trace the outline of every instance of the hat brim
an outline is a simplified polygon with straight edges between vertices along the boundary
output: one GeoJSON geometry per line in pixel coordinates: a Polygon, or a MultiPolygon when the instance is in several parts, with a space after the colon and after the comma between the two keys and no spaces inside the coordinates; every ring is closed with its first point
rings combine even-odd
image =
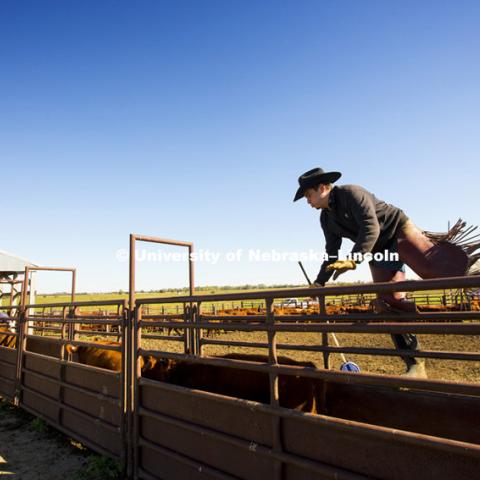
{"type": "Polygon", "coordinates": [[[296,193],[293,201],[295,202],[303,197],[306,190],[315,186],[319,184],[327,184],[336,182],[341,176],[341,172],[328,172],[311,179],[311,181],[307,182],[309,183],[299,187],[296,193]]]}

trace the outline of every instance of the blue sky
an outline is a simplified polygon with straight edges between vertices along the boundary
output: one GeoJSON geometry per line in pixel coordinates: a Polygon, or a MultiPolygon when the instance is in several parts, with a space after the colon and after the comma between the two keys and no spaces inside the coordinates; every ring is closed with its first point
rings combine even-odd
{"type": "MultiPolygon", "coordinates": [[[[471,224],[480,224],[478,198],[480,130],[480,3],[472,1],[262,1],[4,1],[0,3],[0,52],[1,58],[0,149],[4,227],[0,231],[0,248],[46,265],[78,267],[79,290],[102,291],[127,288],[127,265],[116,260],[117,249],[127,248],[130,232],[193,241],[197,248],[225,252],[240,249],[299,251],[325,248],[316,213],[303,202],[291,203],[299,174],[316,166],[343,172],[341,183],[361,184],[386,201],[402,208],[419,226],[436,232],[461,216],[471,224]]],[[[249,262],[245,258],[237,263],[197,264],[196,284],[297,283],[303,281],[296,262],[249,262]]],[[[139,266],[139,289],[175,287],[185,283],[185,265],[158,263],[139,266]]],[[[44,274],[38,289],[66,290],[68,282],[61,276],[44,274]]],[[[363,266],[344,280],[369,279],[368,266],[363,266]]],[[[308,261],[307,268],[313,277],[320,265],[308,261]]]]}

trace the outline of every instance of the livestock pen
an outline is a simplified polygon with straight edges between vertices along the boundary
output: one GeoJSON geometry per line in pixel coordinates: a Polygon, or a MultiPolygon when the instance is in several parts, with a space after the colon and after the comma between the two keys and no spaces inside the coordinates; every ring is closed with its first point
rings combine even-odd
{"type": "MultiPolygon", "coordinates": [[[[305,294],[304,289],[215,296],[193,296],[137,300],[134,321],[137,357],[151,355],[175,361],[243,370],[248,380],[248,372],[264,372],[269,383],[270,396],[268,404],[220,394],[222,385],[186,385],[174,384],[143,378],[138,367],[135,377],[135,462],[138,478],[174,478],[174,472],[184,472],[185,478],[203,478],[201,473],[214,478],[474,478],[480,470],[480,426],[471,420],[480,414],[480,389],[477,384],[336,371],[329,369],[329,357],[340,353],[361,355],[392,356],[413,355],[424,358],[480,363],[479,352],[420,350],[414,353],[385,348],[328,345],[328,332],[342,332],[373,335],[407,332],[432,335],[467,336],[480,334],[480,312],[421,313],[397,315],[393,318],[371,313],[361,314],[276,316],[272,307],[275,298],[305,294]],[[278,377],[287,375],[312,379],[316,389],[317,406],[315,413],[301,412],[282,408],[278,377]],[[267,307],[265,315],[237,316],[211,315],[208,302],[241,299],[263,299],[267,307]],[[228,358],[205,356],[203,351],[211,346],[266,351],[265,362],[228,358]],[[278,351],[319,353],[319,368],[283,365],[278,362],[278,351]],[[235,341],[203,336],[204,331],[219,330],[247,332],[247,338],[261,331],[265,340],[235,341]],[[165,311],[165,304],[184,301],[184,314],[142,315],[142,308],[147,305],[165,311]],[[319,334],[318,344],[279,343],[277,337],[288,332],[292,340],[306,332],[319,334]],[[182,335],[171,337],[151,332],[169,327],[182,329],[182,335]]],[[[438,280],[357,286],[353,287],[367,293],[400,289],[409,291],[456,286],[471,286],[480,279],[457,278],[438,280]]],[[[329,287],[317,292],[331,295],[351,293],[352,287],[329,287]]]]}
{"type": "MultiPolygon", "coordinates": [[[[96,330],[106,325],[116,328],[115,336],[119,345],[101,345],[105,349],[119,352],[124,359],[124,353],[127,312],[125,300],[107,302],[74,302],[48,305],[54,312],[45,313],[45,305],[28,306],[24,309],[14,308],[19,314],[3,319],[17,322],[16,332],[3,334],[4,338],[9,336],[15,339],[14,348],[0,348],[0,393],[14,403],[51,424],[64,433],[77,439],[97,452],[125,461],[126,439],[124,420],[126,410],[125,393],[125,367],[116,372],[72,362],[72,357],[65,348],[66,344],[98,346],[98,343],[86,342],[84,337],[101,333],[102,337],[109,333],[80,329],[86,325],[95,325],[96,330]],[[108,318],[82,313],[82,309],[108,305],[116,307],[117,312],[108,318]],[[78,340],[81,334],[84,340],[78,340]]],[[[0,307],[9,312],[12,307],[0,307]]]]}
{"type": "MultiPolygon", "coordinates": [[[[15,340],[0,348],[0,392],[17,404],[97,451],[124,462],[126,477],[147,479],[210,478],[222,479],[425,478],[478,478],[480,470],[480,387],[477,373],[480,362],[480,310],[470,310],[385,314],[368,311],[329,313],[324,299],[353,295],[367,296],[396,290],[420,294],[434,290],[452,291],[480,287],[480,277],[468,277],[308,289],[275,290],[215,295],[195,295],[191,267],[189,296],[135,299],[134,262],[131,258],[130,301],[68,302],[45,305],[23,305],[19,308],[0,307],[16,325],[16,331],[0,334],[15,340]],[[425,358],[434,365],[452,362],[462,375],[456,378],[415,379],[363,369],[360,374],[335,370],[340,353],[358,360],[409,357],[425,358]],[[413,333],[430,338],[449,337],[451,348],[428,348],[412,351],[392,349],[383,340],[392,333],[413,333]],[[102,349],[116,355],[119,367],[112,371],[93,364],[79,364],[66,346],[102,349]],[[307,314],[279,314],[274,306],[284,298],[319,295],[319,311],[307,314]],[[211,306],[234,301],[257,302],[265,307],[248,316],[221,314],[211,306]],[[342,346],[330,345],[331,333],[342,335],[342,346]],[[107,315],[96,313],[103,305],[112,311],[107,315]],[[361,338],[384,339],[362,345],[361,338]],[[293,398],[293,384],[304,398],[293,398]]],[[[162,238],[132,237],[132,248],[136,240],[163,242],[162,238]]],[[[192,244],[181,242],[182,246],[193,249],[192,244]]]]}

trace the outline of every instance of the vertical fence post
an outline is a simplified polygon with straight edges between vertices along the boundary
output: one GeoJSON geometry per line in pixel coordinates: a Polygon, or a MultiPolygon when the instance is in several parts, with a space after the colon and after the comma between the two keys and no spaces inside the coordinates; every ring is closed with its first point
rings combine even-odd
{"type": "MultiPolygon", "coordinates": [[[[21,308],[17,309],[16,340],[16,352],[15,377],[14,383],[13,402],[15,406],[19,406],[19,403],[21,387],[20,381],[21,377],[22,349],[23,341],[23,335],[20,333],[23,331],[24,317],[24,310],[21,308]]],[[[9,315],[10,317],[12,314],[12,310],[10,310],[9,315]]]]}
{"type": "MultiPolygon", "coordinates": [[[[274,315],[273,298],[266,298],[266,317],[268,341],[268,362],[270,366],[278,365],[276,341],[275,316],[274,315]]],[[[272,416],[272,426],[273,438],[272,440],[273,450],[277,452],[282,452],[283,448],[282,441],[282,422],[281,417],[276,414],[272,416]]],[[[269,371],[270,404],[276,409],[280,406],[279,397],[279,380],[277,372],[269,371]]],[[[283,464],[281,460],[276,460],[274,466],[274,478],[278,480],[282,479],[283,464]]]]}
{"type": "MultiPolygon", "coordinates": [[[[325,296],[321,294],[318,298],[319,304],[319,311],[321,315],[326,315],[327,313],[326,309],[325,296]]],[[[330,366],[330,361],[329,352],[325,351],[323,352],[323,356],[324,368],[329,370],[330,366]]],[[[329,346],[328,332],[323,332],[322,335],[322,346],[327,347],[329,346]]],[[[323,322],[328,323],[328,320],[323,322]]]]}
{"type": "MultiPolygon", "coordinates": [[[[202,344],[202,336],[203,334],[200,328],[194,328],[195,348],[195,355],[202,356],[203,345],[202,344]]],[[[200,325],[202,306],[202,302],[198,302],[195,309],[193,319],[195,324],[200,325]]]]}
{"type": "Polygon", "coordinates": [[[139,387],[138,383],[141,376],[141,366],[139,360],[138,351],[141,347],[142,329],[141,320],[142,322],[142,306],[140,305],[135,307],[133,314],[133,319],[132,323],[133,329],[133,333],[132,337],[133,341],[132,369],[133,373],[133,383],[132,412],[133,418],[131,436],[131,440],[133,452],[132,458],[133,466],[133,478],[138,478],[139,453],[139,417],[138,412],[140,407],[139,402],[140,397],[139,392],[139,387]]]}
{"type": "Polygon", "coordinates": [[[133,338],[135,318],[135,253],[136,235],[130,234],[129,257],[129,292],[128,313],[124,330],[124,335],[123,339],[125,343],[124,349],[125,359],[124,357],[125,375],[124,388],[125,392],[124,397],[125,402],[124,409],[126,435],[127,439],[126,446],[126,461],[124,466],[127,478],[132,478],[134,471],[134,465],[133,424],[134,407],[133,402],[133,353],[134,345],[133,338]]]}
{"type": "Polygon", "coordinates": [[[26,329],[28,322],[28,310],[26,307],[27,294],[29,287],[29,280],[30,270],[27,265],[25,269],[20,302],[18,313],[18,318],[19,320],[17,328],[17,353],[16,372],[15,383],[14,406],[20,406],[22,399],[22,380],[23,356],[26,346],[26,329]]]}
{"type": "Polygon", "coordinates": [[[191,352],[190,341],[190,328],[185,326],[190,320],[191,315],[191,311],[190,306],[185,303],[183,303],[183,314],[182,316],[184,327],[182,330],[183,332],[184,354],[190,354],[191,352]]]}
{"type": "Polygon", "coordinates": [[[28,316],[28,310],[23,306],[20,310],[18,327],[17,334],[17,357],[16,372],[15,387],[14,406],[21,406],[23,395],[23,383],[22,379],[23,363],[24,352],[26,351],[28,316]]]}
{"type": "Polygon", "coordinates": [[[68,321],[71,320],[73,308],[69,308],[67,313],[67,307],[64,306],[62,310],[62,317],[63,321],[61,331],[61,338],[62,342],[60,348],[60,374],[59,397],[59,405],[57,418],[57,422],[61,427],[63,424],[63,419],[65,386],[64,388],[65,381],[66,355],[65,342],[65,337],[69,340],[71,340],[72,332],[72,328],[73,324],[68,321]]]}

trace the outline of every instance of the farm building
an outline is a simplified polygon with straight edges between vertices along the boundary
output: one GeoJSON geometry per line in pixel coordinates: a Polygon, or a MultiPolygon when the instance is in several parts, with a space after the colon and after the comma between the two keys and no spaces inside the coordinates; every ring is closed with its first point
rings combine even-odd
{"type": "MultiPolygon", "coordinates": [[[[0,251],[0,305],[16,305],[20,303],[21,292],[24,281],[26,267],[33,268],[37,266],[33,262],[13,254],[4,251],[0,251]]],[[[31,272],[29,283],[30,301],[34,302],[35,280],[35,272],[31,272]]]]}

